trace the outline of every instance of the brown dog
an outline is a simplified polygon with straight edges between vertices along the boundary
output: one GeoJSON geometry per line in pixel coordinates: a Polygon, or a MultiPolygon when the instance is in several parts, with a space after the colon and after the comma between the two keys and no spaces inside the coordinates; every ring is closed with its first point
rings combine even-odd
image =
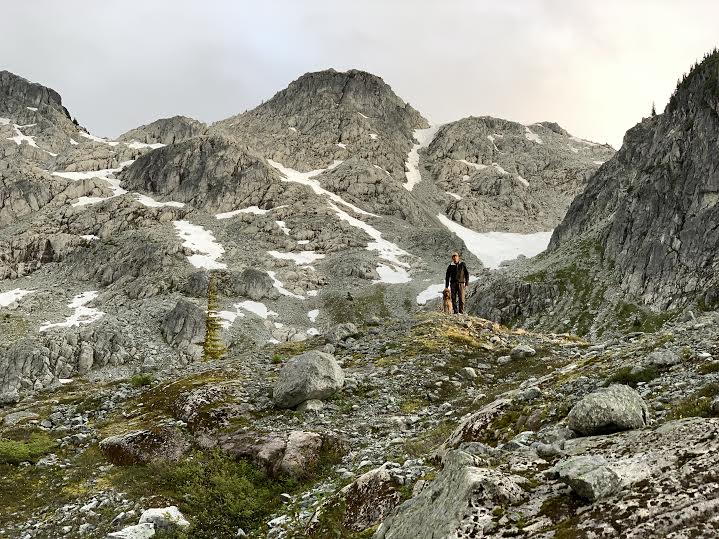
{"type": "Polygon", "coordinates": [[[443,291],[443,313],[447,314],[451,314],[453,311],[453,309],[451,297],[451,293],[449,288],[445,288],[443,291]]]}

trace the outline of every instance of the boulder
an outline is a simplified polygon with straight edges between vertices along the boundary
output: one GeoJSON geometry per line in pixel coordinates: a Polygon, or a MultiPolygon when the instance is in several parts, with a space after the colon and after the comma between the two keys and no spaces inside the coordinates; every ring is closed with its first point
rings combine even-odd
{"type": "Polygon", "coordinates": [[[22,422],[39,419],[39,415],[33,412],[25,411],[20,411],[16,412],[12,412],[6,415],[3,419],[3,425],[10,427],[14,426],[22,422]]]}
{"type": "Polygon", "coordinates": [[[452,451],[447,456],[444,467],[435,480],[415,497],[398,506],[378,529],[373,539],[417,539],[419,529],[422,537],[482,537],[492,524],[493,512],[496,507],[508,507],[525,499],[527,495],[512,477],[497,469],[484,467],[480,458],[472,456],[462,451],[452,451]]]}
{"type": "Polygon", "coordinates": [[[330,329],[326,334],[327,339],[335,343],[340,342],[348,338],[357,334],[358,330],[355,324],[348,322],[346,323],[338,324],[330,329]]]}
{"type": "Polygon", "coordinates": [[[273,391],[273,399],[276,406],[280,408],[293,408],[304,401],[312,399],[322,400],[332,395],[342,388],[344,384],[344,374],[332,355],[322,352],[310,351],[290,359],[281,369],[273,391]]]}
{"type": "Polygon", "coordinates": [[[317,433],[298,431],[291,431],[288,437],[284,454],[279,466],[280,471],[284,472],[294,477],[300,477],[304,475],[315,467],[320,459],[322,447],[322,437],[317,433]]]}
{"type": "Polygon", "coordinates": [[[461,444],[469,442],[475,442],[479,440],[484,430],[512,404],[512,400],[504,398],[500,398],[484,406],[476,412],[470,415],[465,416],[445,442],[439,447],[435,453],[435,457],[442,459],[446,455],[449,450],[458,448],[461,444]]]}
{"type": "Polygon", "coordinates": [[[568,459],[558,464],[548,472],[549,476],[558,479],[569,486],[577,495],[586,500],[592,502],[617,492],[621,487],[621,479],[617,473],[607,465],[606,459],[599,456],[576,456],[568,459]]]}
{"type": "Polygon", "coordinates": [[[139,521],[140,525],[147,523],[153,524],[156,531],[172,531],[178,528],[185,528],[190,526],[190,524],[176,506],[170,506],[162,508],[152,508],[143,512],[139,521]]]}
{"type": "Polygon", "coordinates": [[[510,355],[511,359],[522,359],[527,357],[531,357],[536,355],[536,350],[529,346],[521,344],[521,345],[516,346],[510,351],[510,355]]]}
{"type": "Polygon", "coordinates": [[[571,409],[567,418],[567,426],[572,430],[581,435],[605,434],[620,431],[640,428],[646,426],[649,420],[649,412],[647,406],[641,396],[633,389],[625,385],[613,385],[607,388],[602,388],[586,396],[571,409]]]}
{"type": "Polygon", "coordinates": [[[678,364],[681,362],[681,358],[676,353],[671,350],[658,350],[648,354],[644,361],[645,365],[655,366],[661,368],[667,368],[678,364]]]}
{"type": "Polygon", "coordinates": [[[127,527],[115,532],[109,533],[106,537],[109,539],[148,539],[155,536],[155,526],[151,523],[144,523],[127,527]]]}
{"type": "Polygon", "coordinates": [[[170,427],[161,427],[153,430],[136,430],[119,435],[111,436],[102,440],[98,446],[111,463],[118,465],[144,464],[150,462],[165,461],[176,462],[189,451],[191,444],[182,433],[170,427]]]}
{"type": "Polygon", "coordinates": [[[392,469],[397,466],[390,463],[385,463],[380,467],[366,472],[326,501],[317,510],[308,527],[308,534],[317,536],[324,531],[321,525],[323,514],[332,513],[338,510],[342,511],[341,522],[343,529],[355,532],[360,532],[375,525],[386,517],[401,501],[401,484],[392,469]]]}
{"type": "Polygon", "coordinates": [[[199,356],[201,352],[201,344],[204,340],[206,315],[203,309],[191,302],[181,298],[175,306],[163,319],[160,326],[161,333],[167,343],[179,350],[194,356],[199,356]]]}

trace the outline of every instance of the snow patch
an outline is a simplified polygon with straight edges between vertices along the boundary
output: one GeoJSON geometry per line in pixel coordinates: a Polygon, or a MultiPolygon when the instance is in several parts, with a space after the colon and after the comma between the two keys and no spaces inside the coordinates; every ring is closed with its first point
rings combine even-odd
{"type": "Polygon", "coordinates": [[[505,175],[507,175],[510,174],[497,163],[492,163],[492,165],[499,173],[505,175]]]}
{"type": "Polygon", "coordinates": [[[98,297],[98,291],[88,291],[75,296],[67,306],[74,309],[74,313],[63,322],[53,323],[48,322],[42,325],[39,329],[40,332],[43,332],[54,327],[71,327],[94,322],[100,319],[104,313],[94,308],[88,307],[85,305],[98,297]]]}
{"type": "Polygon", "coordinates": [[[567,146],[573,153],[578,154],[580,150],[574,147],[569,144],[567,146]]]}
{"type": "Polygon", "coordinates": [[[147,148],[156,149],[167,146],[161,143],[154,143],[150,144],[144,143],[134,140],[133,139],[130,143],[126,143],[127,146],[132,149],[142,149],[147,148]]]}
{"type": "Polygon", "coordinates": [[[216,260],[224,254],[224,249],[215,239],[213,233],[198,225],[194,225],[187,221],[180,220],[172,222],[177,232],[181,239],[184,240],[183,246],[199,254],[188,255],[188,259],[193,266],[210,270],[217,269],[225,269],[227,265],[216,260]]]}
{"type": "Polygon", "coordinates": [[[573,136],[569,139],[571,140],[578,143],[590,146],[600,146],[600,144],[573,136]]]}
{"type": "Polygon", "coordinates": [[[316,320],[319,314],[319,310],[317,309],[315,309],[308,312],[307,315],[310,321],[314,323],[316,320]]]}
{"type": "Polygon", "coordinates": [[[319,181],[311,178],[319,175],[340,165],[342,161],[337,160],[331,165],[325,169],[321,169],[303,173],[296,170],[285,167],[279,163],[268,159],[268,163],[285,176],[281,181],[299,183],[308,186],[318,195],[323,195],[335,202],[343,205],[362,215],[377,217],[377,215],[367,212],[347,202],[338,195],[322,188],[319,181]]]}
{"type": "Polygon", "coordinates": [[[600,165],[604,164],[605,161],[596,160],[592,162],[596,165],[600,165]]]}
{"type": "Polygon", "coordinates": [[[113,147],[118,145],[120,143],[117,141],[111,141],[104,138],[101,138],[82,131],[78,133],[83,137],[98,143],[106,144],[113,147]]]}
{"type": "Polygon", "coordinates": [[[306,293],[308,297],[315,297],[317,296],[319,291],[317,290],[308,290],[306,293]]]}
{"type": "Polygon", "coordinates": [[[32,290],[15,289],[9,291],[0,293],[0,307],[6,307],[14,303],[22,298],[27,295],[32,293],[32,290]]]}
{"type": "Polygon", "coordinates": [[[171,201],[167,202],[163,202],[157,201],[152,198],[148,196],[143,194],[135,193],[135,196],[138,202],[148,207],[173,207],[182,208],[186,204],[179,202],[171,201]]]}
{"type": "Polygon", "coordinates": [[[411,278],[408,273],[407,270],[402,267],[394,266],[390,266],[383,264],[379,264],[376,269],[380,279],[373,281],[376,283],[397,284],[401,284],[410,282],[411,278]]]}
{"type": "Polygon", "coordinates": [[[94,241],[99,240],[99,237],[95,235],[81,235],[82,238],[89,241],[94,241]]]}
{"type": "Polygon", "coordinates": [[[338,143],[335,145],[343,149],[346,149],[346,144],[342,143],[338,143]]]}
{"type": "Polygon", "coordinates": [[[294,293],[286,289],[283,284],[276,276],[276,272],[272,271],[267,271],[268,275],[270,276],[273,281],[273,286],[278,290],[280,294],[298,299],[304,300],[305,298],[302,296],[294,293]]]}
{"type": "Polygon", "coordinates": [[[529,234],[524,234],[497,232],[478,233],[455,222],[440,213],[437,218],[453,233],[463,240],[468,250],[474,254],[487,267],[491,269],[497,269],[503,261],[512,260],[521,255],[532,257],[544,251],[547,247],[551,238],[552,231],[540,232],[529,234]]]}
{"type": "Polygon", "coordinates": [[[529,187],[529,182],[520,175],[518,173],[517,177],[516,177],[519,182],[526,187],[529,187]]]}
{"type": "Polygon", "coordinates": [[[0,125],[9,125],[11,122],[11,120],[7,118],[4,118],[0,117],[0,125]]]}
{"type": "Polygon", "coordinates": [[[362,117],[366,119],[368,119],[368,116],[367,116],[360,112],[357,113],[362,117]]]}
{"type": "Polygon", "coordinates": [[[413,146],[408,155],[405,165],[407,169],[406,174],[407,181],[403,185],[408,191],[412,191],[415,185],[421,181],[421,175],[419,169],[419,150],[431,143],[440,127],[440,125],[436,125],[425,129],[418,129],[414,131],[413,135],[417,142],[413,146]]]}
{"type": "Polygon", "coordinates": [[[18,125],[14,123],[14,127],[16,134],[14,137],[8,137],[7,140],[14,141],[17,145],[21,145],[24,141],[28,144],[33,147],[38,148],[33,136],[28,136],[23,134],[21,130],[22,128],[34,126],[36,124],[31,124],[23,126],[18,125]]]}
{"type": "Polygon", "coordinates": [[[535,133],[530,130],[528,126],[525,126],[525,138],[530,141],[540,144],[544,144],[541,138],[535,133]]]}
{"type": "Polygon", "coordinates": [[[486,165],[478,163],[473,163],[463,159],[458,160],[458,161],[466,165],[476,169],[478,170],[482,170],[488,167],[486,165]]]}
{"type": "Polygon", "coordinates": [[[441,297],[444,289],[445,288],[443,283],[431,285],[417,295],[416,299],[416,303],[420,305],[425,305],[429,301],[437,297],[441,297]]]}
{"type": "Polygon", "coordinates": [[[285,222],[281,220],[278,220],[274,222],[278,225],[285,235],[290,235],[290,229],[286,226],[285,222]]]}
{"type": "Polygon", "coordinates": [[[278,313],[268,309],[263,303],[250,300],[246,300],[242,302],[235,305],[236,308],[240,308],[252,313],[266,320],[269,316],[278,316],[278,313]]]}
{"type": "Polygon", "coordinates": [[[308,328],[306,333],[310,336],[316,336],[320,335],[320,333],[318,329],[314,327],[308,328]]]}
{"type": "Polygon", "coordinates": [[[31,111],[36,112],[38,111],[38,108],[34,107],[28,107],[30,106],[26,107],[26,109],[31,111]]]}
{"type": "Polygon", "coordinates": [[[372,140],[376,140],[378,137],[378,135],[374,133],[370,133],[369,136],[372,140]]]}
{"type": "Polygon", "coordinates": [[[446,192],[446,194],[452,197],[457,200],[462,200],[462,197],[455,193],[450,192],[446,192]]]}
{"type": "Polygon", "coordinates": [[[273,250],[267,252],[274,258],[285,260],[291,260],[298,265],[310,264],[325,257],[326,255],[317,253],[314,251],[288,252],[280,252],[273,250]]]}
{"type": "Polygon", "coordinates": [[[293,127],[290,127],[287,129],[293,132],[297,132],[297,129],[293,127]]]}
{"type": "Polygon", "coordinates": [[[73,145],[79,145],[79,143],[72,138],[70,138],[70,144],[73,145]]]}
{"type": "Polygon", "coordinates": [[[216,219],[225,219],[233,217],[237,215],[246,213],[248,214],[263,215],[269,212],[270,210],[261,209],[256,206],[251,206],[246,208],[245,208],[223,213],[216,214],[216,219]]]}

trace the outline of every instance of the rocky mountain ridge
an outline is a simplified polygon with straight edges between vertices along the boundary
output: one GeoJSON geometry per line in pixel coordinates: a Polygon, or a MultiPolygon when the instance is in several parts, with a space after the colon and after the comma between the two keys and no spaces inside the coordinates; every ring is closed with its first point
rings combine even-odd
{"type": "Polygon", "coordinates": [[[524,125],[482,116],[433,127],[379,78],[361,71],[308,73],[253,110],[209,126],[184,117],[159,120],[111,140],[94,137],[73,122],[56,93],[8,74],[0,77],[0,174],[0,465],[6,486],[21,485],[15,496],[0,496],[0,531],[11,537],[382,537],[494,537],[712,536],[716,531],[715,419],[717,411],[716,314],[712,309],[713,228],[698,235],[699,222],[713,222],[717,104],[713,53],[684,80],[665,113],[632,129],[619,152],[572,136],[553,122],[524,125]],[[469,293],[470,309],[485,318],[422,312],[437,309],[448,252],[462,246],[476,284],[469,293]],[[209,272],[216,280],[227,359],[202,363],[209,272]],[[519,256],[541,252],[556,225],[549,250],[530,260],[519,256]],[[701,310],[685,310],[701,289],[701,310]],[[678,310],[651,314],[650,307],[678,310]]]}

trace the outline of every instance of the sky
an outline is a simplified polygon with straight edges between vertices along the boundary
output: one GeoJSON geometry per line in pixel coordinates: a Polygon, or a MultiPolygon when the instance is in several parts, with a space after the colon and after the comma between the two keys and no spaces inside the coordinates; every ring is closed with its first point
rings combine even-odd
{"type": "Polygon", "coordinates": [[[608,0],[597,2],[570,0],[262,0],[101,0],[3,0],[0,39],[0,68],[56,89],[73,116],[95,135],[114,137],[134,127],[180,113],[210,123],[255,107],[304,73],[325,69],[362,69],[380,76],[403,98],[434,123],[443,123],[469,116],[489,115],[521,122],[555,121],[576,136],[619,147],[625,131],[650,113],[653,101],[661,112],[682,74],[702,55],[719,44],[719,2],[712,0],[608,0]]]}

